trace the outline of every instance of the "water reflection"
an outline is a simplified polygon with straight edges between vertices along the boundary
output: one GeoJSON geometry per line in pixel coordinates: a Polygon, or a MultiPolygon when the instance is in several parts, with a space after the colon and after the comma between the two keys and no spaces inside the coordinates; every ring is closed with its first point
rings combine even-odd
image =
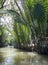
{"type": "Polygon", "coordinates": [[[1,52],[0,53],[0,62],[1,64],[4,60],[4,59],[1,52]]]}
{"type": "Polygon", "coordinates": [[[0,65],[48,65],[48,56],[38,55],[37,53],[27,52],[21,52],[23,51],[20,52],[19,50],[11,48],[3,48],[1,49],[0,47],[0,65]]]}
{"type": "Polygon", "coordinates": [[[37,56],[32,60],[33,64],[34,65],[48,65],[48,56],[39,55],[37,56]]]}

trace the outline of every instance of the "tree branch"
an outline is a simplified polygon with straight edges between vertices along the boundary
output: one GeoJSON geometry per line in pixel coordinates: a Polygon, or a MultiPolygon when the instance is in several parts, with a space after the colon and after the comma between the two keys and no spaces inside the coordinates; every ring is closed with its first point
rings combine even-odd
{"type": "Polygon", "coordinates": [[[21,10],[16,0],[13,1],[16,3],[16,4],[20,12],[22,18],[24,22],[28,25],[28,23],[24,18],[21,10]]]}
{"type": "Polygon", "coordinates": [[[0,8],[1,10],[3,7],[5,6],[3,6],[6,1],[7,0],[4,0],[1,7],[0,8]]]}

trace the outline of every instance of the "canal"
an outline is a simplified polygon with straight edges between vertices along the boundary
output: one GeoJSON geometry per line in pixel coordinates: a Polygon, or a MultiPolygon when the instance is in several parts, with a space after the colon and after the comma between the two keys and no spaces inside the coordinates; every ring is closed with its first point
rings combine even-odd
{"type": "Polygon", "coordinates": [[[34,52],[27,52],[15,49],[13,48],[7,47],[5,48],[0,48],[0,65],[48,65],[48,56],[42,55],[40,55],[34,52]]]}

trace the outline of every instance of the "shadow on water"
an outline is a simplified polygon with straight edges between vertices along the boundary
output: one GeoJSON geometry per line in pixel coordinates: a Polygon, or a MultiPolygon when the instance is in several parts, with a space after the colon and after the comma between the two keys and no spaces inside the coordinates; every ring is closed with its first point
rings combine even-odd
{"type": "Polygon", "coordinates": [[[1,52],[0,53],[0,63],[2,63],[3,62],[5,58],[3,56],[1,52]]]}
{"type": "Polygon", "coordinates": [[[40,55],[34,52],[35,53],[31,52],[22,52],[24,51],[19,52],[21,51],[13,48],[1,48],[0,51],[0,65],[48,65],[48,56],[42,55],[40,55]]]}

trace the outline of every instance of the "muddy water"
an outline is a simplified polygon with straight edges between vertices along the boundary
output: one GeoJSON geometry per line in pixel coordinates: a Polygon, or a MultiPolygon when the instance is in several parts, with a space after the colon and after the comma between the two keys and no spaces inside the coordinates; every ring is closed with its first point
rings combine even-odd
{"type": "Polygon", "coordinates": [[[0,65],[48,65],[48,56],[40,55],[34,52],[26,52],[12,48],[8,47],[4,48],[0,48],[0,65]]]}

